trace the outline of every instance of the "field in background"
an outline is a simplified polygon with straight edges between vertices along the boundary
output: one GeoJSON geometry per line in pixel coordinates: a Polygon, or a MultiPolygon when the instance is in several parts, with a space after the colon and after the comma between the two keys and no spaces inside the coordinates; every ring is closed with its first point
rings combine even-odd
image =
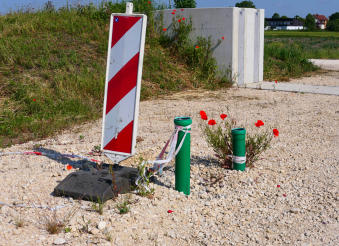
{"type": "Polygon", "coordinates": [[[339,38],[339,32],[319,31],[307,32],[309,31],[265,31],[265,38],[278,37],[302,37],[313,38],[317,37],[326,38],[339,38]]]}
{"type": "Polygon", "coordinates": [[[324,31],[320,32],[292,31],[265,31],[265,43],[264,76],[264,80],[278,80],[287,81],[292,77],[298,77],[307,75],[309,73],[317,70],[317,68],[308,62],[308,59],[339,59],[339,32],[328,32],[324,31]]]}

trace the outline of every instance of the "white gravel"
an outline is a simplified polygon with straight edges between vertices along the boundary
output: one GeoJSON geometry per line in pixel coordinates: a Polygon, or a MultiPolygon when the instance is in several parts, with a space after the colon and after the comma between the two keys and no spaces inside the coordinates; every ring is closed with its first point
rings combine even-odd
{"type": "MultiPolygon", "coordinates": [[[[69,245],[270,245],[339,245],[338,203],[339,121],[339,96],[332,96],[268,91],[232,88],[228,91],[190,91],[177,94],[162,99],[142,102],[140,106],[139,135],[143,140],[137,144],[137,155],[121,164],[135,166],[139,156],[150,159],[154,159],[173,130],[173,120],[175,116],[187,115],[193,117],[192,140],[191,195],[187,197],[173,190],[174,182],[173,167],[165,171],[163,177],[158,178],[158,184],[154,184],[155,192],[154,200],[131,194],[130,212],[124,215],[117,214],[116,204],[127,197],[121,195],[117,201],[109,201],[105,204],[103,216],[91,210],[91,203],[50,196],[53,189],[70,171],[65,170],[62,163],[40,156],[6,156],[0,158],[0,201],[9,204],[33,204],[53,207],[63,205],[67,207],[58,210],[55,216],[59,219],[68,218],[67,227],[71,228],[71,232],[54,235],[47,234],[45,224],[46,218],[53,216],[53,212],[45,209],[2,206],[0,210],[0,245],[48,245],[65,242],[69,245]],[[264,130],[255,128],[254,123],[260,118],[265,124],[264,128],[274,127],[279,129],[280,136],[274,139],[270,150],[265,153],[255,168],[240,172],[222,169],[214,162],[212,149],[208,147],[198,127],[200,110],[205,110],[210,117],[218,118],[219,113],[223,112],[237,120],[239,126],[245,125],[249,132],[264,130]],[[16,227],[18,220],[24,221],[24,227],[16,227]],[[76,208],[75,216],[68,215],[76,208]],[[166,213],[170,209],[174,213],[166,213]],[[219,181],[212,184],[219,177],[219,181]]],[[[53,138],[14,146],[3,151],[18,151],[31,150],[35,144],[41,144],[43,148],[63,153],[73,153],[85,155],[101,141],[101,120],[65,132],[53,138]],[[85,136],[81,141],[79,135],[85,136]]],[[[104,161],[104,157],[94,157],[104,161]]]]}
{"type": "Polygon", "coordinates": [[[311,62],[316,65],[322,68],[322,69],[329,70],[339,71],[339,60],[327,59],[310,59],[311,62]]]}

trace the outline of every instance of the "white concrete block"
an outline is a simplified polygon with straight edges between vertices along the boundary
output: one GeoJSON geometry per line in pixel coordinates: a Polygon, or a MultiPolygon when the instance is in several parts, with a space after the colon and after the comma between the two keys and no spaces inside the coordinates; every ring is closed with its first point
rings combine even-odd
{"type": "Polygon", "coordinates": [[[213,55],[216,59],[219,70],[224,71],[227,69],[231,69],[236,81],[239,85],[247,83],[258,82],[263,80],[263,69],[264,25],[264,9],[223,8],[193,8],[191,9],[177,10],[175,15],[172,15],[173,10],[165,10],[157,11],[156,18],[157,23],[161,22],[160,17],[163,12],[163,27],[167,28],[170,33],[172,22],[178,15],[187,19],[191,18],[193,30],[191,36],[193,40],[200,36],[207,38],[210,37],[212,42],[213,55]],[[224,41],[220,37],[225,37],[224,41]]]}

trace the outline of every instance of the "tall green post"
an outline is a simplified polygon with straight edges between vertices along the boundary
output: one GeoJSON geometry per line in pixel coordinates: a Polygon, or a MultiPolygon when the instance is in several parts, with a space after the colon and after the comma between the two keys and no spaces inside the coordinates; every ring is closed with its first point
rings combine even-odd
{"type": "Polygon", "coordinates": [[[246,132],[245,128],[235,128],[231,130],[232,135],[233,155],[233,169],[236,170],[244,171],[246,166],[246,144],[245,140],[246,136],[246,132]]]}
{"type": "MultiPolygon", "coordinates": [[[[182,192],[187,195],[191,194],[190,193],[190,133],[186,133],[185,138],[180,150],[176,156],[175,163],[175,189],[180,192],[182,192]]],[[[183,129],[179,131],[177,143],[176,148],[177,149],[183,138],[185,134],[185,131],[190,131],[191,129],[192,119],[189,117],[176,117],[174,120],[174,125],[183,127],[183,129]]]]}

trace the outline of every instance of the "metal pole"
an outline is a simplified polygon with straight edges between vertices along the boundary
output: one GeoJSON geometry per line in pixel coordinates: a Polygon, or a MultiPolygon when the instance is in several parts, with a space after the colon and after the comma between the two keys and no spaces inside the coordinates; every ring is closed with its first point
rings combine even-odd
{"type": "Polygon", "coordinates": [[[177,117],[174,119],[174,123],[176,126],[183,127],[178,134],[178,138],[176,148],[177,149],[181,142],[184,136],[185,138],[180,150],[176,156],[175,165],[175,189],[180,192],[182,192],[187,195],[191,194],[190,193],[190,133],[186,132],[186,136],[185,137],[185,131],[190,131],[191,129],[192,119],[189,117],[177,117]]]}
{"type": "Polygon", "coordinates": [[[246,144],[245,140],[246,136],[246,132],[245,128],[235,128],[233,129],[232,130],[232,135],[233,155],[233,169],[236,170],[244,171],[246,166],[246,144]]]}
{"type": "Polygon", "coordinates": [[[126,14],[132,14],[133,12],[133,3],[131,2],[126,2],[126,14]]]}

